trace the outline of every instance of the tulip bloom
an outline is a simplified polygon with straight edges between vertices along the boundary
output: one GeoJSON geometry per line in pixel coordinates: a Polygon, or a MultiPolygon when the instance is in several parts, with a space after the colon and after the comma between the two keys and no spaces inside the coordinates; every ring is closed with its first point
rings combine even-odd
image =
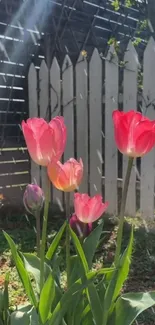
{"type": "Polygon", "coordinates": [[[66,143],[66,132],[67,134],[66,128],[63,117],[57,116],[48,123],[42,118],[29,118],[26,122],[22,120],[22,129],[28,150],[31,157],[33,161],[39,165],[43,166],[47,166],[48,163],[52,160],[59,160],[64,152],[65,147],[66,143]]]}
{"type": "Polygon", "coordinates": [[[47,169],[48,174],[49,178],[53,184],[57,189],[65,192],[69,192],[73,191],[78,188],[78,187],[81,182],[83,174],[83,163],[81,159],[80,158],[79,162],[72,158],[63,164],[60,161],[54,162],[49,163],[47,169]]]}
{"type": "Polygon", "coordinates": [[[75,213],[77,217],[81,222],[86,223],[91,223],[99,219],[103,213],[104,213],[107,208],[109,204],[108,202],[102,203],[102,196],[98,195],[93,196],[95,197],[90,197],[86,194],[75,193],[74,196],[74,205],[75,213]]]}
{"type": "Polygon", "coordinates": [[[73,214],[70,219],[69,222],[70,226],[74,232],[75,232],[78,237],[83,238],[87,237],[91,232],[92,230],[92,223],[88,223],[88,224],[82,222],[77,218],[76,214],[73,214]]]}
{"type": "Polygon", "coordinates": [[[43,190],[36,184],[28,184],[24,193],[23,200],[24,205],[26,209],[29,213],[33,214],[37,211],[40,211],[42,209],[45,197],[44,196],[43,190]]]}
{"type": "Polygon", "coordinates": [[[140,113],[133,110],[126,112],[122,112],[115,110],[112,115],[113,120],[114,124],[114,132],[116,144],[118,148],[121,153],[134,158],[141,157],[151,151],[155,144],[155,121],[152,121],[145,117],[140,113]]]}

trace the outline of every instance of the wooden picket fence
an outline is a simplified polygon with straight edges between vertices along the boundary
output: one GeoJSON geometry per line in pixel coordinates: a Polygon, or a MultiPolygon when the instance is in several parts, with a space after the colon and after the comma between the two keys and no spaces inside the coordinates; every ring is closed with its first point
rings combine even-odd
{"type": "MultiPolygon", "coordinates": [[[[80,187],[80,192],[88,192],[92,195],[98,193],[102,193],[105,200],[110,201],[108,212],[113,215],[118,213],[119,200],[127,165],[127,158],[123,157],[122,168],[122,178],[118,177],[118,169],[120,168],[121,160],[118,156],[118,152],[114,141],[112,115],[112,111],[123,105],[123,110],[137,109],[139,100],[142,104],[142,108],[150,119],[155,119],[155,112],[154,108],[155,100],[155,43],[152,37],[148,43],[144,53],[143,64],[143,90],[141,95],[138,95],[138,73],[139,65],[137,53],[130,40],[124,56],[123,81],[123,94],[119,92],[119,85],[120,65],[113,46],[110,47],[108,54],[106,58],[100,56],[97,49],[94,50],[90,60],[80,55],[75,67],[67,54],[61,68],[55,57],[49,70],[44,60],[41,64],[40,70],[36,70],[34,64],[31,64],[28,75],[29,95],[29,117],[39,116],[45,118],[49,110],[52,117],[60,114],[64,116],[68,132],[67,144],[63,159],[65,161],[71,157],[82,158],[84,165],[84,174],[83,181],[80,187]]],[[[144,217],[152,217],[154,214],[155,156],[155,150],[152,150],[149,154],[142,158],[140,166],[140,177],[137,177],[137,167],[133,168],[132,174],[129,187],[126,209],[126,215],[135,216],[138,208],[144,217]]],[[[36,179],[39,185],[41,180],[41,184],[45,189],[46,174],[45,170],[31,163],[31,179],[36,179]]],[[[53,200],[60,203],[62,200],[62,193],[56,190],[52,191],[53,200]]]]}

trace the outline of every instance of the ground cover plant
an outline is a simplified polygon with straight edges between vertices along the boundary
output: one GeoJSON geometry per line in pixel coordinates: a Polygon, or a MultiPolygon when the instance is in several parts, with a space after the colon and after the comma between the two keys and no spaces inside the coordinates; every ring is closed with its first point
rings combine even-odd
{"type": "MultiPolygon", "coordinates": [[[[12,311],[9,306],[9,296],[8,291],[9,275],[6,271],[3,290],[0,295],[0,316],[1,324],[19,324],[27,325],[31,324],[50,325],[77,325],[94,325],[131,325],[139,315],[155,304],[155,291],[126,293],[122,291],[129,274],[134,241],[133,226],[130,227],[127,243],[123,242],[124,213],[128,187],[134,158],[141,157],[151,151],[155,144],[155,121],[151,121],[136,111],[130,111],[126,113],[115,111],[113,113],[114,131],[116,144],[121,153],[128,156],[128,164],[122,197],[118,227],[109,241],[114,244],[116,239],[116,250],[111,255],[111,262],[105,264],[106,256],[98,262],[98,266],[93,264],[94,258],[97,254],[102,242],[104,216],[110,202],[103,202],[100,194],[90,198],[87,193],[79,193],[78,188],[82,180],[84,170],[82,160],[76,161],[73,157],[63,164],[59,161],[64,151],[67,137],[67,131],[62,117],[57,117],[48,123],[40,118],[32,118],[22,123],[22,128],[30,156],[38,164],[47,169],[47,193],[44,194],[37,184],[29,184],[23,197],[26,209],[36,218],[37,240],[37,256],[33,253],[23,253],[20,248],[18,249],[14,241],[7,232],[2,232],[10,247],[13,261],[15,265],[25,293],[24,300],[29,304],[22,306],[18,305],[16,310],[12,311]],[[65,192],[65,221],[58,231],[50,244],[47,235],[48,213],[50,199],[49,194],[50,182],[58,189],[65,192]],[[70,194],[74,190],[74,214],[70,216],[70,194]],[[40,241],[40,212],[44,204],[42,235],[40,241]]],[[[108,252],[109,246],[104,252],[108,252]]]]}

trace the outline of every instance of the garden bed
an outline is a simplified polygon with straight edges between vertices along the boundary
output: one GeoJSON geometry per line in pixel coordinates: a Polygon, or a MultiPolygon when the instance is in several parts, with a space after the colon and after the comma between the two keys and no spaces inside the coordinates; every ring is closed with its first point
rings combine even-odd
{"type": "MultiPolygon", "coordinates": [[[[129,278],[123,290],[127,292],[132,291],[144,291],[155,290],[155,221],[151,221],[148,226],[139,218],[127,218],[124,229],[124,241],[123,245],[125,248],[128,241],[131,224],[134,224],[135,231],[134,234],[135,241],[134,242],[134,249],[129,278]]],[[[6,241],[1,231],[0,233],[0,243],[1,241],[0,250],[0,286],[2,286],[6,272],[10,272],[10,283],[9,285],[10,301],[11,306],[13,306],[26,303],[26,297],[24,293],[11,257],[11,255],[6,241]]],[[[110,265],[113,260],[115,248],[116,228],[118,228],[114,219],[105,218],[105,224],[104,228],[103,239],[98,249],[94,263],[94,268],[100,268],[104,260],[104,265],[110,265]]],[[[24,252],[35,252],[35,232],[33,228],[33,219],[29,219],[29,224],[23,216],[20,222],[20,228],[15,228],[15,218],[9,222],[8,229],[5,229],[12,237],[20,249],[24,252]],[[30,222],[31,228],[29,225],[30,222]]],[[[151,325],[155,324],[155,313],[154,309],[151,309],[142,314],[137,320],[135,324],[142,325],[151,325]]],[[[48,230],[50,242],[58,228],[63,222],[64,218],[56,216],[50,220],[48,230]]],[[[62,241],[62,246],[64,245],[64,241],[62,241]]],[[[63,263],[62,265],[62,272],[63,270],[63,263]]],[[[65,282],[65,275],[64,280],[65,282]]]]}

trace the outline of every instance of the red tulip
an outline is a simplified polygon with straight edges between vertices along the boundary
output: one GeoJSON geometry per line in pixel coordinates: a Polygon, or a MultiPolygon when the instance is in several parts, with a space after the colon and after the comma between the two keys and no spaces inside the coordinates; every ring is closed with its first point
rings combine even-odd
{"type": "Polygon", "coordinates": [[[83,163],[81,158],[79,162],[72,158],[63,164],[60,161],[54,162],[49,163],[47,169],[48,174],[49,178],[53,184],[57,189],[65,192],[69,192],[73,191],[78,188],[78,187],[81,182],[83,174],[83,163]]]}
{"type": "Polygon", "coordinates": [[[92,223],[87,223],[87,224],[82,222],[77,218],[76,214],[73,214],[70,219],[69,221],[70,225],[70,226],[74,232],[75,232],[78,237],[83,238],[87,237],[91,232],[92,230],[92,223]]]}
{"type": "Polygon", "coordinates": [[[145,117],[140,113],[133,110],[126,112],[121,112],[117,110],[113,112],[112,116],[114,124],[114,132],[116,144],[118,148],[121,153],[134,158],[143,156],[152,150],[155,144],[155,121],[152,121],[145,117]]]}
{"type": "Polygon", "coordinates": [[[93,196],[95,197],[90,197],[86,194],[75,193],[74,196],[74,205],[75,213],[77,217],[81,222],[86,223],[91,223],[95,221],[100,218],[107,208],[109,204],[108,202],[102,203],[102,196],[98,195],[93,196]]]}
{"type": "Polygon", "coordinates": [[[52,160],[59,160],[64,152],[65,147],[66,143],[66,128],[63,117],[57,116],[48,123],[42,118],[29,118],[26,122],[22,120],[22,129],[25,139],[28,150],[31,157],[33,161],[42,166],[46,166],[52,160]]]}

